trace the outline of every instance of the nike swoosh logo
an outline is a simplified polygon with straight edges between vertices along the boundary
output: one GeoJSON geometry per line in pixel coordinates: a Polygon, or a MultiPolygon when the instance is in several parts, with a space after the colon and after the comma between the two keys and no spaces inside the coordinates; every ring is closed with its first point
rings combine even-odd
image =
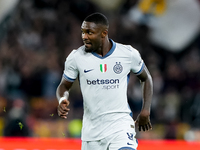
{"type": "Polygon", "coordinates": [[[95,69],[91,69],[89,70],[84,70],[84,73],[87,73],[95,69]]]}
{"type": "Polygon", "coordinates": [[[128,142],[127,145],[134,145],[132,144],[128,142]]]}

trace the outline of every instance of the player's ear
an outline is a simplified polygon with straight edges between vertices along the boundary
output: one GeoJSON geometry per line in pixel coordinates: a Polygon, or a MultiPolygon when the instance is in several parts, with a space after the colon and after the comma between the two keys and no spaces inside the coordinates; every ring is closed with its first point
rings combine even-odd
{"type": "Polygon", "coordinates": [[[107,30],[104,30],[101,35],[102,38],[105,38],[107,36],[108,32],[107,30]]]}

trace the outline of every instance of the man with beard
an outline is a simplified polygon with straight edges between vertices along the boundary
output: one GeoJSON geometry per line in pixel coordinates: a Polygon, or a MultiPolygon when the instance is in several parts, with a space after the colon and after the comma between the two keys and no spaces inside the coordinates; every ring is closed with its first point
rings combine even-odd
{"type": "Polygon", "coordinates": [[[150,109],[153,90],[152,79],[148,70],[138,51],[131,46],[114,42],[113,40],[108,38],[108,32],[109,24],[107,19],[102,13],[94,13],[85,18],[81,27],[83,41],[84,45],[75,50],[70,53],[66,60],[63,76],[61,82],[58,87],[56,92],[59,103],[58,108],[58,115],[62,118],[66,119],[69,111],[69,91],[74,81],[78,78],[80,83],[80,86],[83,97],[84,109],[82,133],[81,137],[82,139],[82,150],[136,150],[138,144],[135,135],[136,135],[135,128],[135,123],[136,122],[138,125],[139,131],[148,131],[152,128],[149,116],[150,116],[150,109]],[[135,122],[130,114],[132,114],[128,104],[127,95],[127,88],[130,72],[132,72],[138,77],[142,84],[143,104],[141,111],[137,118],[135,122]]]}

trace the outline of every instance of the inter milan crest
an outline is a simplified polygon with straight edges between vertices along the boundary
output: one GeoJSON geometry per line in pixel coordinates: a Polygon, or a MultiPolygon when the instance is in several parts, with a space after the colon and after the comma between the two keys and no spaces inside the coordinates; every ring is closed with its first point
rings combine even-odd
{"type": "Polygon", "coordinates": [[[117,63],[116,61],[115,67],[114,65],[113,69],[116,74],[120,74],[122,72],[123,68],[121,64],[119,63],[121,62],[117,63]]]}

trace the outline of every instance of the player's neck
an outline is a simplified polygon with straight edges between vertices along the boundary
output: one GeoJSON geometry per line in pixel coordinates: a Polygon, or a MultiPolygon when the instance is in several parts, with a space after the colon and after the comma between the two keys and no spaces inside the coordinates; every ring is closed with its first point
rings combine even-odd
{"type": "Polygon", "coordinates": [[[102,57],[103,57],[109,52],[112,47],[112,43],[109,39],[105,39],[105,40],[102,45],[96,53],[102,57]]]}

